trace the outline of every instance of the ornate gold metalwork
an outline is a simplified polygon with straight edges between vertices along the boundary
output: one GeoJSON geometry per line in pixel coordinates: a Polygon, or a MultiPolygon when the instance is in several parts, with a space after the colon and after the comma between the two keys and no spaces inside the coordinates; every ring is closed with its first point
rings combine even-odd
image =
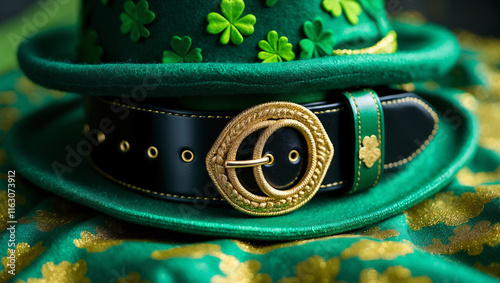
{"type": "Polygon", "coordinates": [[[222,132],[207,156],[206,161],[207,170],[222,196],[237,209],[248,214],[258,216],[271,216],[284,214],[299,208],[312,198],[319,188],[326,173],[334,154],[334,148],[324,128],[316,115],[307,109],[297,104],[286,102],[272,102],[262,104],[246,110],[232,120],[222,132]],[[308,148],[308,156],[306,172],[297,185],[286,191],[277,190],[268,183],[263,174],[261,166],[253,167],[254,175],[259,186],[266,196],[256,195],[247,190],[239,181],[235,169],[226,167],[226,160],[234,161],[240,145],[246,137],[259,130],[264,129],[258,140],[254,150],[253,159],[257,160],[262,158],[264,145],[270,136],[279,129],[284,127],[291,127],[302,133],[306,140],[308,148]]]}
{"type": "Polygon", "coordinates": [[[374,45],[370,47],[361,49],[354,49],[356,50],[348,49],[343,49],[333,50],[333,55],[348,55],[371,54],[391,54],[396,52],[398,47],[397,40],[397,35],[395,31],[390,31],[385,37],[374,45]]]}
{"type": "Polygon", "coordinates": [[[374,164],[381,156],[380,144],[376,136],[374,135],[373,135],[369,137],[365,136],[362,142],[363,143],[363,147],[359,150],[359,159],[363,160],[364,163],[366,167],[371,168],[374,164]]]}

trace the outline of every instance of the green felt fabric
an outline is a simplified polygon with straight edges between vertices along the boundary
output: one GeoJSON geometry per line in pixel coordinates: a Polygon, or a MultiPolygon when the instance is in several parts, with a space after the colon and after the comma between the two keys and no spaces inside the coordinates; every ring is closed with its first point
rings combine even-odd
{"type": "Polygon", "coordinates": [[[417,25],[394,23],[393,27],[398,34],[399,52],[392,54],[344,56],[331,56],[314,59],[272,64],[242,63],[237,64],[225,63],[175,64],[134,64],[128,63],[95,65],[70,63],[77,56],[73,53],[77,43],[77,30],[73,28],[62,29],[38,35],[21,45],[18,54],[19,64],[28,77],[37,83],[47,87],[67,91],[97,95],[113,95],[130,94],[138,87],[148,87],[147,95],[151,97],[164,97],[257,94],[291,93],[338,89],[362,85],[377,85],[395,83],[403,83],[441,77],[454,65],[459,55],[459,48],[455,37],[448,31],[436,25],[417,25]]]}
{"type": "MultiPolygon", "coordinates": [[[[322,7],[323,0],[300,1],[296,0],[280,1],[270,9],[262,0],[221,0],[217,1],[195,0],[171,0],[167,3],[162,0],[148,0],[148,10],[155,14],[154,21],[142,26],[150,32],[150,37],[141,37],[136,43],[131,38],[131,33],[122,34],[120,31],[123,26],[122,13],[126,13],[126,0],[115,0],[104,6],[100,0],[89,0],[82,2],[82,30],[95,30],[99,36],[96,44],[102,46],[104,51],[102,62],[161,63],[164,50],[172,50],[169,43],[174,36],[189,36],[193,42],[192,48],[201,48],[204,62],[237,63],[261,63],[258,57],[260,40],[265,40],[268,33],[274,29],[280,36],[285,36],[293,46],[293,51],[298,59],[301,49],[298,42],[308,37],[303,30],[304,22],[313,20],[317,17],[321,18],[324,24],[324,30],[330,29],[333,33],[335,41],[334,49],[359,49],[374,45],[392,29],[384,10],[374,9],[372,5],[380,4],[384,0],[358,1],[351,1],[361,6],[362,10],[356,25],[351,24],[344,15],[334,17],[322,7]],[[241,19],[245,25],[235,25],[242,35],[237,45],[232,41],[236,38],[232,33],[228,44],[221,44],[222,31],[213,33],[209,32],[209,17],[214,23],[214,27],[223,24],[226,18],[223,7],[234,8],[234,20],[241,19]],[[253,30],[244,35],[245,26],[252,26],[253,30]],[[255,25],[248,17],[255,17],[255,25]],[[241,16],[236,16],[237,12],[241,12],[241,16]],[[245,4],[242,10],[241,3],[245,4]]],[[[136,4],[141,1],[133,0],[136,4]]],[[[221,28],[212,28],[217,31],[221,28]]]]}

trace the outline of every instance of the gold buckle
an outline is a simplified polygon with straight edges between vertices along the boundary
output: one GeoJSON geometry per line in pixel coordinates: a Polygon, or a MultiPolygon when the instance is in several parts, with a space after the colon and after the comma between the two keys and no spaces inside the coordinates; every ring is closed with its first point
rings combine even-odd
{"type": "Polygon", "coordinates": [[[235,208],[247,214],[258,216],[271,216],[284,214],[299,208],[310,200],[318,190],[326,174],[334,153],[334,148],[323,126],[317,116],[306,108],[297,104],[288,102],[271,102],[261,104],[246,110],[231,120],[221,133],[206,157],[206,169],[221,195],[235,208]],[[265,143],[272,134],[282,127],[295,128],[305,137],[308,149],[307,169],[301,180],[291,189],[284,191],[275,189],[266,181],[261,166],[270,163],[271,156],[262,156],[265,143]],[[236,155],[241,143],[251,134],[261,129],[265,129],[259,137],[254,149],[253,160],[245,161],[236,161],[236,155]],[[242,185],[237,176],[235,168],[253,167],[254,175],[259,187],[266,196],[257,195],[249,191],[242,185]]]}

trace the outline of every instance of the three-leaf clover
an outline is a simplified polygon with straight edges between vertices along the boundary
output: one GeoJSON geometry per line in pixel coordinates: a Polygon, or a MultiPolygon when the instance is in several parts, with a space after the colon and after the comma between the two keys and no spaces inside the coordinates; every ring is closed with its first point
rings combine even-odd
{"type": "Polygon", "coordinates": [[[259,59],[263,60],[263,63],[282,62],[283,60],[288,61],[294,60],[295,56],[292,44],[288,43],[288,38],[283,36],[279,38],[279,36],[277,32],[273,30],[268,33],[267,37],[267,41],[261,40],[258,45],[263,51],[259,52],[258,57],[259,59]]]}
{"type": "Polygon", "coordinates": [[[266,5],[269,7],[271,7],[275,5],[279,0],[266,0],[266,5]]]}
{"type": "Polygon", "coordinates": [[[203,51],[199,48],[195,48],[190,51],[192,43],[190,36],[185,36],[181,38],[177,36],[173,36],[171,40],[170,44],[173,51],[169,50],[164,51],[163,56],[163,63],[198,63],[202,62],[203,58],[201,52],[203,51]]]}
{"type": "Polygon", "coordinates": [[[155,14],[149,10],[149,3],[145,0],[141,0],[136,4],[131,0],[127,0],[124,4],[125,13],[121,13],[120,18],[122,23],[121,28],[122,34],[126,34],[130,32],[130,37],[133,42],[137,42],[142,37],[146,38],[150,36],[150,32],[144,25],[151,23],[155,18],[155,14]]]}
{"type": "Polygon", "coordinates": [[[222,32],[220,39],[221,44],[228,44],[231,39],[232,44],[239,45],[243,43],[243,35],[248,36],[254,33],[254,26],[256,23],[256,18],[254,15],[250,14],[240,18],[245,8],[245,4],[243,0],[222,0],[220,7],[221,7],[222,15],[218,13],[212,12],[207,16],[207,20],[209,23],[206,30],[211,34],[218,34],[222,32]]]}
{"type": "Polygon", "coordinates": [[[347,19],[351,24],[356,25],[360,22],[358,17],[362,12],[362,8],[360,4],[355,0],[323,0],[323,8],[327,11],[331,12],[332,16],[337,17],[342,15],[342,9],[347,19]]]}
{"type": "Polygon", "coordinates": [[[323,30],[323,22],[321,18],[316,17],[313,22],[307,21],[304,24],[303,28],[304,32],[307,37],[306,39],[302,39],[299,43],[302,51],[300,55],[300,59],[305,59],[318,58],[322,56],[331,55],[335,44],[333,33],[330,29],[326,30],[323,30]]]}
{"type": "Polygon", "coordinates": [[[103,54],[103,48],[98,45],[98,33],[94,30],[86,30],[82,35],[79,47],[78,46],[78,51],[80,59],[85,62],[91,64],[98,64],[101,62],[101,58],[103,54]]]}

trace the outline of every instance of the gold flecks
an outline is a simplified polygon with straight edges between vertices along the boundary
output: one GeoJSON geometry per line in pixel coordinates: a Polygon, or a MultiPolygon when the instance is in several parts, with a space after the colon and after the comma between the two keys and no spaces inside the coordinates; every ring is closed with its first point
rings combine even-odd
{"type": "Polygon", "coordinates": [[[396,20],[414,25],[422,25],[428,22],[427,17],[426,19],[425,15],[418,11],[414,10],[405,10],[407,11],[403,11],[396,16],[395,17],[396,20]]]}
{"type": "Polygon", "coordinates": [[[218,258],[221,260],[219,267],[225,276],[218,275],[211,278],[211,282],[219,283],[226,282],[231,283],[236,282],[247,283],[259,282],[266,283],[272,281],[269,275],[258,273],[261,267],[260,261],[250,260],[242,263],[234,256],[224,254],[221,250],[220,245],[203,243],[205,244],[198,244],[183,246],[166,250],[158,251],[154,251],[151,255],[152,258],[158,260],[167,260],[177,258],[181,258],[200,259],[206,256],[210,256],[218,258]]]}
{"type": "MultiPolygon", "coordinates": [[[[8,209],[8,192],[6,191],[0,191],[0,211],[2,211],[2,213],[0,213],[0,232],[5,230],[9,225],[7,222],[8,220],[9,214],[7,213],[8,209]]],[[[26,204],[26,200],[23,195],[19,194],[21,193],[16,193],[15,199],[16,201],[16,205],[22,205],[26,204]]]]}
{"type": "Polygon", "coordinates": [[[498,38],[488,37],[481,36],[464,30],[459,30],[456,32],[459,40],[460,44],[464,49],[477,51],[480,61],[487,63],[495,67],[500,63],[500,55],[498,51],[500,48],[500,41],[498,38]]]}
{"type": "Polygon", "coordinates": [[[18,98],[17,95],[14,91],[0,91],[0,105],[11,105],[15,104],[18,98]]]}
{"type": "Polygon", "coordinates": [[[377,241],[363,239],[357,242],[356,242],[346,249],[341,253],[341,257],[345,259],[357,256],[360,260],[376,260],[380,259],[387,260],[391,260],[396,258],[400,256],[404,256],[414,252],[413,247],[407,243],[388,241],[379,242],[377,241]]]}
{"type": "Polygon", "coordinates": [[[127,276],[119,278],[115,283],[152,283],[148,280],[141,280],[141,276],[139,273],[135,272],[130,272],[127,276]]]}
{"type": "Polygon", "coordinates": [[[15,84],[15,87],[18,92],[26,96],[31,104],[41,104],[44,99],[47,96],[58,99],[64,97],[66,94],[63,92],[55,90],[49,90],[45,88],[36,85],[30,80],[25,76],[23,76],[17,80],[15,84]]]}
{"type": "Polygon", "coordinates": [[[36,220],[36,225],[38,230],[43,232],[47,232],[69,223],[76,219],[75,215],[70,215],[66,216],[55,213],[42,210],[37,210],[34,217],[24,217],[19,219],[19,223],[24,224],[30,223],[36,220]]]}
{"type": "Polygon", "coordinates": [[[492,200],[496,198],[500,198],[500,185],[482,185],[484,186],[479,186],[475,187],[476,192],[481,201],[486,204],[487,203],[491,202],[492,200]]]}
{"type": "Polygon", "coordinates": [[[7,158],[6,153],[4,149],[0,149],[0,167],[2,167],[6,165],[7,163],[7,158]]]}
{"type": "Polygon", "coordinates": [[[200,259],[206,256],[212,256],[216,257],[221,254],[221,249],[220,245],[210,244],[196,244],[192,245],[189,245],[173,248],[166,250],[161,250],[154,251],[151,255],[152,258],[158,260],[166,260],[174,258],[183,258],[200,259]]]}
{"type": "Polygon", "coordinates": [[[318,238],[306,240],[299,240],[295,241],[276,244],[269,245],[257,244],[251,242],[238,240],[230,240],[234,243],[243,251],[252,254],[263,255],[278,249],[293,247],[299,246],[314,242],[321,241],[326,241],[332,239],[347,238],[351,238],[368,237],[383,240],[389,238],[398,236],[399,232],[393,229],[383,230],[385,231],[380,231],[380,227],[375,227],[363,232],[356,234],[342,234],[318,238]]]}
{"type": "Polygon", "coordinates": [[[458,94],[458,99],[459,101],[462,105],[463,106],[469,110],[473,111],[477,109],[478,105],[478,102],[475,97],[471,94],[467,92],[459,95],[458,94]]]}
{"type": "Polygon", "coordinates": [[[82,231],[80,235],[82,238],[73,240],[74,245],[79,248],[86,249],[88,253],[97,253],[105,251],[111,247],[121,245],[124,241],[120,240],[107,239],[105,235],[97,231],[95,235],[87,231],[82,231]]]}
{"type": "Polygon", "coordinates": [[[261,268],[261,263],[256,260],[249,260],[244,262],[240,262],[236,257],[224,254],[220,254],[219,257],[221,260],[219,267],[222,272],[225,276],[217,275],[211,278],[211,283],[271,283],[272,281],[271,277],[268,274],[258,273],[261,268]]]}
{"type": "MultiPolygon", "coordinates": [[[[16,245],[15,250],[15,254],[16,264],[15,262],[16,275],[20,271],[26,267],[38,257],[42,253],[47,249],[42,246],[42,242],[37,243],[35,246],[31,247],[26,243],[21,242],[16,245]]],[[[8,257],[9,253],[7,251],[7,255],[1,259],[1,263],[4,268],[0,273],[0,282],[6,282],[14,276],[8,273],[9,267],[8,268],[9,261],[8,257]]]]}
{"type": "Polygon", "coordinates": [[[360,283],[431,283],[432,281],[429,277],[425,276],[412,277],[410,270],[402,266],[393,266],[388,268],[380,275],[375,269],[371,268],[365,269],[361,272],[359,280],[360,283]]]}
{"type": "Polygon", "coordinates": [[[6,132],[11,128],[13,124],[19,120],[21,116],[21,114],[20,110],[14,107],[10,106],[5,106],[7,107],[1,107],[0,110],[0,130],[2,130],[6,132]]]}
{"type": "Polygon", "coordinates": [[[93,234],[87,231],[82,231],[80,235],[81,239],[74,239],[73,243],[76,247],[84,249],[89,253],[96,253],[103,252],[107,250],[111,247],[121,245],[123,242],[123,236],[124,232],[122,228],[118,222],[114,221],[114,218],[107,218],[105,227],[98,225],[96,228],[96,232],[97,233],[93,234]]]}
{"type": "Polygon", "coordinates": [[[360,49],[341,49],[333,50],[333,55],[339,56],[348,55],[372,54],[391,54],[396,52],[398,48],[397,37],[397,33],[394,31],[390,31],[385,37],[374,45],[366,48],[360,49]]]}
{"type": "Polygon", "coordinates": [[[451,192],[441,192],[435,195],[434,199],[427,199],[406,211],[405,212],[406,220],[409,226],[413,230],[420,230],[421,228],[435,225],[439,223],[443,223],[448,226],[456,226],[465,223],[471,218],[478,216],[484,209],[484,204],[491,201],[493,194],[489,194],[489,189],[479,188],[478,191],[482,193],[472,193],[468,192],[464,193],[460,196],[456,196],[451,192]],[[487,193],[491,197],[485,197],[487,193]]]}
{"type": "Polygon", "coordinates": [[[484,266],[479,262],[478,262],[474,264],[474,268],[492,276],[498,278],[500,278],[500,264],[498,263],[492,263],[486,266],[484,266]]]}
{"type": "Polygon", "coordinates": [[[365,136],[362,141],[363,147],[360,148],[359,153],[359,159],[363,160],[364,163],[367,168],[371,168],[377,160],[379,160],[381,156],[380,144],[376,136],[374,135],[373,135],[369,137],[365,136]]]}
{"type": "Polygon", "coordinates": [[[423,85],[426,90],[435,90],[439,88],[440,88],[439,84],[434,81],[428,81],[423,84],[425,85],[423,85]]]}
{"type": "Polygon", "coordinates": [[[304,245],[304,244],[312,242],[312,240],[305,240],[295,241],[283,243],[268,245],[261,245],[250,242],[237,240],[231,240],[233,243],[237,245],[239,249],[245,252],[253,254],[262,255],[266,254],[272,251],[283,248],[298,246],[304,245]]]}
{"type": "Polygon", "coordinates": [[[57,265],[52,262],[48,262],[43,265],[41,269],[42,278],[30,278],[26,281],[29,283],[90,283],[89,278],[85,276],[87,269],[87,265],[84,260],[80,259],[77,263],[73,264],[67,261],[63,261],[57,265]]]}
{"type": "Polygon", "coordinates": [[[337,257],[332,258],[327,261],[323,258],[317,255],[315,255],[304,261],[299,263],[296,267],[296,272],[295,277],[291,278],[284,278],[278,281],[278,283],[288,283],[311,282],[309,283],[318,282],[330,283],[339,282],[344,282],[342,281],[337,281],[336,278],[340,271],[340,266],[341,260],[337,257]]]}
{"type": "Polygon", "coordinates": [[[500,198],[500,185],[486,185],[475,187],[476,193],[465,192],[460,196],[456,196],[451,192],[440,192],[432,199],[428,199],[411,208],[405,212],[407,222],[412,230],[420,230],[421,228],[435,225],[439,223],[443,223],[448,226],[455,226],[460,225],[477,216],[484,210],[484,204],[491,202],[495,198],[500,198]]]}
{"type": "Polygon", "coordinates": [[[500,115],[497,114],[500,113],[500,102],[489,102],[487,103],[480,103],[479,107],[475,112],[480,122],[480,132],[479,145],[483,147],[488,148],[500,152],[500,133],[499,129],[500,121],[500,115]]]}
{"type": "Polygon", "coordinates": [[[390,238],[399,236],[399,232],[393,229],[390,229],[382,231],[381,232],[380,227],[376,227],[370,228],[370,229],[360,233],[361,236],[373,238],[381,240],[384,240],[390,238]]]}
{"type": "Polygon", "coordinates": [[[468,168],[466,167],[459,171],[456,177],[460,184],[466,186],[477,186],[486,183],[496,182],[496,181],[500,180],[500,166],[495,171],[487,172],[473,172],[468,168]]]}
{"type": "Polygon", "coordinates": [[[410,92],[414,92],[416,88],[415,89],[415,84],[413,83],[405,83],[407,84],[403,84],[399,85],[400,88],[405,91],[410,92]]]}
{"type": "Polygon", "coordinates": [[[26,224],[31,222],[36,221],[36,225],[38,229],[43,232],[47,232],[67,224],[77,219],[86,215],[86,210],[79,206],[65,199],[59,197],[55,197],[50,200],[51,204],[52,212],[47,211],[43,210],[37,210],[34,217],[23,217],[18,220],[20,224],[26,224]]]}
{"type": "Polygon", "coordinates": [[[500,224],[498,223],[491,226],[489,221],[481,221],[476,224],[472,230],[470,225],[463,225],[454,229],[454,235],[449,237],[448,239],[450,243],[447,245],[441,243],[441,240],[436,238],[432,239],[433,244],[423,248],[424,249],[432,253],[441,254],[454,254],[460,251],[468,251],[468,255],[478,255],[482,253],[483,249],[483,245],[487,244],[492,248],[500,243],[500,224]]]}

